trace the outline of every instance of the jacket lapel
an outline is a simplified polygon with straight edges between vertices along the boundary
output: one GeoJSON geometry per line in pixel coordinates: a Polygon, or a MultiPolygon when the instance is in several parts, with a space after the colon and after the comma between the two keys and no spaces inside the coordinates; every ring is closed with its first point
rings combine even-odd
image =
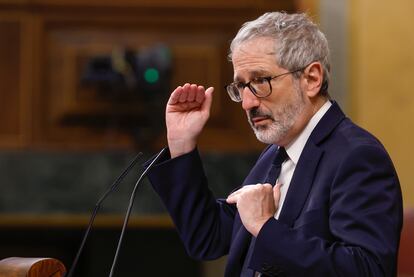
{"type": "Polygon", "coordinates": [[[309,194],[318,165],[323,153],[318,147],[311,143],[306,146],[303,151],[296,167],[295,172],[292,178],[280,216],[279,220],[289,226],[293,225],[294,221],[300,213],[303,206],[309,194]]]}
{"type": "Polygon", "coordinates": [[[277,152],[278,146],[274,145],[269,145],[263,152],[254,166],[247,177],[245,179],[242,185],[242,186],[247,185],[261,183],[265,182],[267,174],[271,167],[272,163],[276,156],[277,152]]]}
{"type": "Polygon", "coordinates": [[[311,134],[301,154],[289,187],[283,207],[280,215],[279,220],[291,227],[299,215],[304,205],[312,186],[319,162],[323,155],[323,151],[319,146],[323,141],[327,137],[332,133],[337,125],[346,117],[336,102],[333,102],[331,107],[321,119],[311,134]]]}

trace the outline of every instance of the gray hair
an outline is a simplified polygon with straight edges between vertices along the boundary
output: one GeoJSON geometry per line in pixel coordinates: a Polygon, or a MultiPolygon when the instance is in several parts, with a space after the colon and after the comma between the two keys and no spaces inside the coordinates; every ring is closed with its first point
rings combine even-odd
{"type": "MultiPolygon", "coordinates": [[[[330,70],[330,63],[328,42],[324,34],[321,32],[316,24],[312,22],[306,14],[288,14],[284,12],[269,12],[252,21],[246,22],[239,31],[231,43],[230,47],[229,60],[231,60],[234,50],[244,42],[257,37],[270,37],[275,39],[276,44],[276,61],[279,66],[288,70],[293,71],[305,67],[311,63],[317,61],[321,63],[323,67],[323,80],[320,92],[323,96],[328,96],[328,89],[330,70]]],[[[297,79],[300,75],[300,72],[294,75],[297,79]]]]}

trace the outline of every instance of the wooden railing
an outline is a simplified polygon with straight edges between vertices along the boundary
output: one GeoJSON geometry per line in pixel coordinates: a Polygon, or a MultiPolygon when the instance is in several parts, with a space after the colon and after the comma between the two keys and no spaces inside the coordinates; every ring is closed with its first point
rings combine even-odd
{"type": "Polygon", "coordinates": [[[59,277],[63,276],[66,272],[65,266],[58,260],[51,258],[32,258],[10,257],[12,258],[7,258],[0,261],[0,277],[59,277]]]}

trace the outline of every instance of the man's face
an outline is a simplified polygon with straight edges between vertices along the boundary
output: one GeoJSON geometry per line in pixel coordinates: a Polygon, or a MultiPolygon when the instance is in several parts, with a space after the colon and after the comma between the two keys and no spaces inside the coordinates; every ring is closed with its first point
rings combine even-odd
{"type": "MultiPolygon", "coordinates": [[[[269,81],[271,82],[272,91],[270,95],[264,98],[257,98],[247,86],[242,93],[242,107],[246,112],[248,120],[258,139],[264,143],[271,144],[286,145],[292,140],[296,133],[295,126],[302,113],[306,106],[306,100],[299,86],[299,81],[294,79],[291,73],[269,81]]],[[[289,71],[278,66],[277,67],[275,55],[275,45],[273,40],[269,38],[255,38],[243,43],[234,50],[232,57],[234,72],[234,81],[246,83],[257,77],[266,77],[278,75],[289,71]]]]}

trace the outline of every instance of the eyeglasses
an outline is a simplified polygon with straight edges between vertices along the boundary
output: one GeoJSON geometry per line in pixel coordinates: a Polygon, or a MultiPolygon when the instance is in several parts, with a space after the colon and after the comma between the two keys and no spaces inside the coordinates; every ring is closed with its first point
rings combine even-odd
{"type": "Polygon", "coordinates": [[[263,98],[269,96],[272,92],[271,80],[275,79],[282,76],[302,71],[307,67],[304,67],[296,70],[283,73],[275,76],[263,77],[259,77],[255,78],[248,83],[238,82],[234,82],[230,84],[225,86],[225,88],[231,99],[236,102],[242,102],[242,93],[247,86],[251,92],[258,98],[263,98]]]}

